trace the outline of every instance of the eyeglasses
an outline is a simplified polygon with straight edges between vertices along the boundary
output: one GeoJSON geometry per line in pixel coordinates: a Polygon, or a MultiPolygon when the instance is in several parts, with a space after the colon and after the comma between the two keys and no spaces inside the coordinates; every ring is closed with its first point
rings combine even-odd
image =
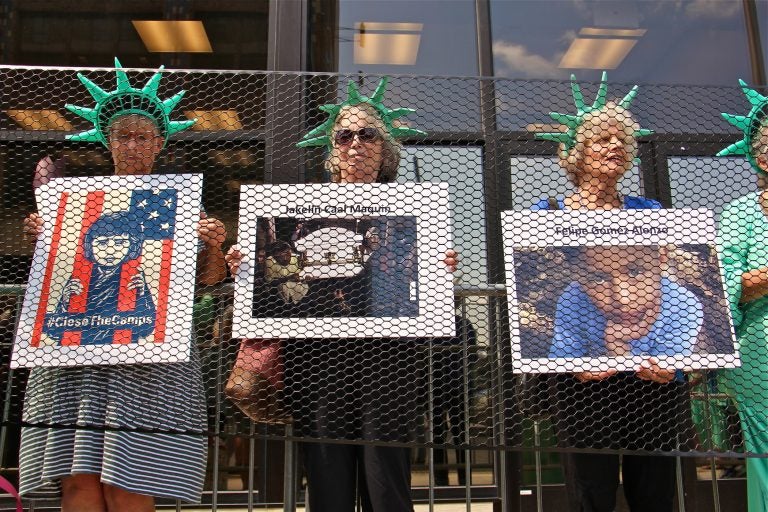
{"type": "Polygon", "coordinates": [[[156,139],[157,135],[140,131],[134,132],[116,131],[110,133],[110,140],[116,142],[121,145],[126,145],[133,141],[138,145],[147,146],[153,143],[156,139]]]}
{"type": "Polygon", "coordinates": [[[374,141],[380,137],[380,133],[376,128],[370,127],[366,127],[355,131],[348,129],[341,129],[336,132],[334,136],[334,139],[337,145],[351,145],[356,135],[361,143],[368,143],[374,141]]]}

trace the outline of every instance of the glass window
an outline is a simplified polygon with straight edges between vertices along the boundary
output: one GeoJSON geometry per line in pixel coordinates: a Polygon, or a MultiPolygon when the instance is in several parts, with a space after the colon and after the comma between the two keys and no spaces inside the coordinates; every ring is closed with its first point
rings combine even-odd
{"type": "MultiPolygon", "coordinates": [[[[429,75],[476,76],[478,72],[477,45],[474,0],[416,0],[412,2],[384,0],[357,1],[345,0],[313,0],[310,4],[309,41],[309,70],[321,72],[339,72],[349,74],[429,75]]],[[[479,84],[473,80],[411,78],[400,82],[392,81],[388,98],[396,93],[403,101],[392,105],[405,105],[418,109],[419,115],[428,122],[418,127],[429,132],[473,130],[479,129],[479,84]]]]}
{"type": "Polygon", "coordinates": [[[757,183],[757,176],[746,159],[742,157],[724,158],[720,157],[684,156],[670,156],[667,160],[669,172],[670,187],[672,192],[672,206],[676,208],[710,208],[719,214],[723,207],[730,202],[751,192],[758,190],[757,183]]]}
{"type": "Polygon", "coordinates": [[[485,206],[482,171],[482,150],[476,147],[431,147],[405,147],[398,182],[444,182],[449,184],[450,206],[453,213],[453,244],[461,259],[461,263],[455,275],[459,284],[466,286],[483,286],[487,281],[485,218],[485,206]]]}
{"type": "MultiPolygon", "coordinates": [[[[763,61],[765,70],[768,70],[768,1],[762,0],[755,1],[758,24],[758,29],[760,33],[760,45],[762,52],[763,61]]],[[[763,78],[768,80],[768,76],[763,78]]]]}
{"type": "MultiPolygon", "coordinates": [[[[564,196],[571,193],[574,189],[562,167],[555,156],[533,156],[513,155],[510,160],[511,168],[511,188],[513,204],[513,209],[518,210],[528,209],[543,198],[564,196]]],[[[642,196],[643,195],[638,165],[636,163],[631,170],[627,173],[619,184],[619,191],[624,195],[642,196]]]]}
{"type": "Polygon", "coordinates": [[[494,67],[497,76],[520,78],[544,78],[567,79],[572,72],[581,80],[595,79],[595,70],[609,70],[612,81],[628,82],[731,85],[739,78],[750,76],[749,56],[742,3],[730,0],[683,0],[672,2],[665,0],[549,0],[545,2],[530,0],[491,0],[494,67]]]}
{"type": "Polygon", "coordinates": [[[355,1],[351,0],[313,0],[311,4],[310,43],[310,70],[349,73],[452,75],[472,76],[477,74],[477,59],[474,0],[420,0],[394,3],[390,0],[355,1]]]}
{"type": "Polygon", "coordinates": [[[578,2],[555,0],[544,2],[521,0],[491,0],[494,68],[496,76],[528,80],[502,81],[497,84],[497,100],[499,104],[499,127],[504,130],[523,131],[531,124],[552,123],[548,111],[570,112],[573,107],[568,79],[572,73],[582,83],[586,99],[594,98],[601,70],[608,70],[609,97],[622,97],[634,83],[641,84],[640,92],[632,105],[632,111],[644,127],[652,128],[658,133],[721,133],[730,131],[720,117],[719,112],[740,112],[742,98],[738,98],[737,79],[751,76],[742,2],[689,0],[677,2],[662,0],[601,1],[587,0],[578,2]]]}

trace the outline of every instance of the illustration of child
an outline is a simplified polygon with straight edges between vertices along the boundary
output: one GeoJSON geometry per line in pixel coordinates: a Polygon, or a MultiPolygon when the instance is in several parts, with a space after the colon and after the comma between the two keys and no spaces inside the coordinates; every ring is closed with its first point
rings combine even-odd
{"type": "Polygon", "coordinates": [[[554,335],[549,354],[550,358],[566,357],[635,356],[685,356],[691,354],[702,327],[703,320],[702,305],[694,293],[664,275],[667,263],[666,250],[657,246],[597,246],[579,248],[579,253],[574,259],[581,270],[581,277],[567,286],[558,301],[555,316],[554,335]]]}
{"type": "Polygon", "coordinates": [[[55,311],[45,316],[44,332],[49,337],[61,343],[68,332],[80,332],[78,344],[87,345],[146,342],[155,329],[155,306],[143,272],[138,266],[137,258],[142,254],[141,228],[131,212],[123,211],[101,215],[88,229],[83,238],[83,257],[93,265],[87,283],[79,277],[80,273],[73,274],[64,286],[55,311]],[[84,309],[75,302],[84,303],[84,309]]]}

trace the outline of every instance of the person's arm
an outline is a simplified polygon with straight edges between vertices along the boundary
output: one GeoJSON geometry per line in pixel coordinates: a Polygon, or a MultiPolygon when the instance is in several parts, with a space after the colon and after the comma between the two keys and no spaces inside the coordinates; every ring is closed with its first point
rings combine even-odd
{"type": "Polygon", "coordinates": [[[204,217],[199,221],[198,228],[198,234],[203,244],[203,248],[198,255],[197,274],[197,282],[202,285],[210,285],[215,284],[223,280],[226,276],[226,265],[224,253],[221,248],[226,236],[226,231],[222,222],[217,219],[209,217],[204,217]]]}
{"type": "Polygon", "coordinates": [[[727,206],[722,212],[719,225],[718,240],[719,252],[725,280],[725,286],[735,327],[740,326],[742,314],[739,304],[749,298],[754,299],[757,292],[759,279],[752,279],[747,268],[747,258],[750,248],[750,241],[751,223],[742,208],[744,201],[740,200],[727,206]],[[745,274],[748,287],[753,289],[744,294],[745,274]]]}

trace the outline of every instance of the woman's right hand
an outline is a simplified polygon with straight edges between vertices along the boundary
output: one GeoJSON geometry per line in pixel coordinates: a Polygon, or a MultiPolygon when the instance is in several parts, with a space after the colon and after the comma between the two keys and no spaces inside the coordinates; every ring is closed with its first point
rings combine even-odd
{"type": "Polygon", "coordinates": [[[25,239],[26,239],[33,244],[42,233],[44,224],[42,217],[36,213],[31,213],[23,220],[23,231],[25,239]]]}
{"type": "Polygon", "coordinates": [[[67,304],[73,295],[78,295],[82,294],[84,288],[81,281],[77,278],[73,278],[68,280],[63,289],[61,301],[62,300],[64,304],[67,304]]]}
{"type": "Polygon", "coordinates": [[[618,371],[614,369],[609,369],[611,370],[597,372],[593,371],[587,371],[576,373],[575,377],[578,381],[583,383],[601,381],[616,375],[618,371]]]}
{"type": "Polygon", "coordinates": [[[225,256],[225,260],[229,269],[231,275],[235,276],[237,273],[244,257],[240,250],[238,245],[236,244],[230,247],[225,256]]]}

